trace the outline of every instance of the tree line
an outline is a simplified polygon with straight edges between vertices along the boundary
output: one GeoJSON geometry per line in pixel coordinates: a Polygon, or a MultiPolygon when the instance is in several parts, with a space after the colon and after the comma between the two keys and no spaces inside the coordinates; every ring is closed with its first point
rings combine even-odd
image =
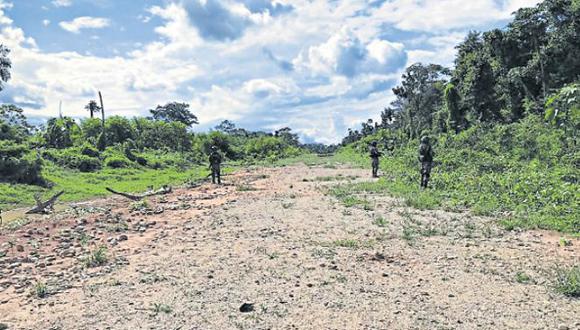
{"type": "Polygon", "coordinates": [[[544,116],[548,122],[567,131],[572,142],[576,139],[579,124],[578,103],[580,95],[580,0],[547,0],[532,8],[522,8],[517,11],[513,20],[505,29],[494,29],[483,33],[472,31],[458,47],[453,70],[437,64],[416,63],[407,68],[402,76],[402,82],[392,90],[396,99],[382,111],[380,121],[376,122],[370,119],[362,124],[360,130],[350,130],[343,140],[343,145],[357,141],[382,129],[387,129],[396,132],[396,137],[405,142],[425,134],[458,133],[476,125],[507,124],[517,122],[530,115],[544,116]]]}
{"type": "MultiPolygon", "coordinates": [[[[209,132],[194,134],[191,128],[200,122],[187,103],[171,102],[149,110],[150,116],[129,118],[118,116],[105,116],[100,93],[100,102],[91,99],[85,107],[89,117],[79,120],[65,116],[51,118],[41,125],[35,126],[29,124],[21,108],[10,104],[0,105],[0,181],[41,185],[50,184],[42,178],[42,165],[51,164],[84,172],[91,172],[106,168],[122,168],[141,167],[158,168],[172,166],[187,167],[192,165],[205,163],[211,147],[216,146],[230,160],[239,161],[274,160],[303,153],[307,148],[299,142],[298,135],[287,126],[272,132],[252,131],[237,127],[233,122],[226,119],[209,132]]],[[[0,92],[10,77],[11,62],[9,56],[10,50],[0,45],[0,92]]]]}

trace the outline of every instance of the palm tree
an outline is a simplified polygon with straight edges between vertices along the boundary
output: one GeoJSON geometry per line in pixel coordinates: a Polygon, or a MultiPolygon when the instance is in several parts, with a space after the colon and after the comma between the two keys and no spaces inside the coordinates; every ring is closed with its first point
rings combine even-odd
{"type": "Polygon", "coordinates": [[[4,87],[4,83],[8,81],[11,77],[10,71],[11,67],[11,62],[9,58],[8,57],[9,52],[10,54],[10,50],[4,46],[5,45],[0,44],[0,92],[4,87]]]}
{"type": "Polygon", "coordinates": [[[98,105],[96,101],[92,100],[85,106],[85,109],[89,111],[90,113],[90,117],[91,119],[94,118],[94,114],[97,113],[99,113],[101,111],[101,107],[99,106],[98,105]]]}

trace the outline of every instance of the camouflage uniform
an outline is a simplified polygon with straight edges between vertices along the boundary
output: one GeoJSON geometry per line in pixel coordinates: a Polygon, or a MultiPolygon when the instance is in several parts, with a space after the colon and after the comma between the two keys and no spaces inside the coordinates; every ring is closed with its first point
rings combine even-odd
{"type": "Polygon", "coordinates": [[[421,163],[421,188],[427,188],[433,163],[434,154],[430,144],[427,136],[421,138],[421,143],[419,149],[419,160],[421,163]]]}
{"type": "Polygon", "coordinates": [[[222,157],[220,153],[218,152],[216,147],[212,147],[212,151],[209,157],[210,167],[211,171],[212,183],[216,184],[216,178],[218,184],[221,184],[221,167],[222,157]]]}
{"type": "Polygon", "coordinates": [[[381,156],[381,154],[377,147],[377,142],[373,142],[370,149],[370,156],[372,160],[372,177],[377,179],[378,175],[379,163],[379,159],[381,156]]]}

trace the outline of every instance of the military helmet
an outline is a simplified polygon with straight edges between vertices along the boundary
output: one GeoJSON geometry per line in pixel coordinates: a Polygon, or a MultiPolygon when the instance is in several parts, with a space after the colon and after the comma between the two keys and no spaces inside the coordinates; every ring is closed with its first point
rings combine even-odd
{"type": "Polygon", "coordinates": [[[378,146],[377,145],[377,141],[374,141],[370,144],[374,147],[378,146]]]}
{"type": "Polygon", "coordinates": [[[420,141],[422,142],[420,143],[429,143],[429,137],[427,136],[423,136],[420,141]]]}

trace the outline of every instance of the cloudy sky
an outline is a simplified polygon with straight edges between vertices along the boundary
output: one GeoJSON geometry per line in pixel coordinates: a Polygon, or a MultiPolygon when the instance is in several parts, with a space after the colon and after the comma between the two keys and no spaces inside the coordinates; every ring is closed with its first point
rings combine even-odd
{"type": "Polygon", "coordinates": [[[100,89],[104,96],[107,113],[128,116],[145,115],[151,107],[173,101],[188,102],[202,123],[195,130],[205,130],[228,118],[244,128],[270,130],[290,126],[299,133],[304,141],[337,142],[348,128],[367,118],[378,118],[381,109],[392,100],[391,88],[396,84],[404,67],[416,62],[429,62],[452,66],[454,47],[471,30],[483,30],[505,26],[514,11],[521,7],[536,5],[536,0],[167,0],[0,0],[0,42],[12,50],[13,78],[0,94],[0,102],[18,104],[30,118],[46,118],[58,115],[59,102],[63,101],[63,114],[79,118],[87,116],[84,106],[100,89]]]}

